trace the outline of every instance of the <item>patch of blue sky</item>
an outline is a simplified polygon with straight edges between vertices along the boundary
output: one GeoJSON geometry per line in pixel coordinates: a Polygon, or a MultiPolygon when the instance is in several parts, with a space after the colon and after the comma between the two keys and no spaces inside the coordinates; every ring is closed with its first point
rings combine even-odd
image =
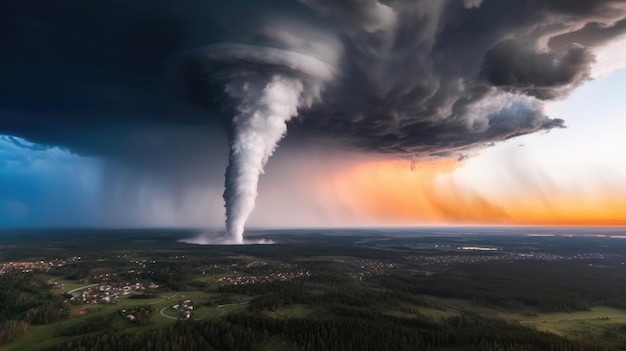
{"type": "Polygon", "coordinates": [[[0,138],[0,227],[87,226],[96,224],[98,219],[100,183],[99,160],[78,156],[60,148],[36,144],[20,138],[3,135],[0,138]]]}

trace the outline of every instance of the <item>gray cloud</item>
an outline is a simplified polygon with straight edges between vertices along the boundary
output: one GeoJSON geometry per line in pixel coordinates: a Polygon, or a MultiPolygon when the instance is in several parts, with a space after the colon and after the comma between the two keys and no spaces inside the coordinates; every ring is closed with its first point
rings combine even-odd
{"type": "Polygon", "coordinates": [[[394,9],[376,0],[346,0],[342,1],[324,0],[298,0],[302,3],[346,25],[355,27],[371,33],[372,32],[383,31],[391,29],[396,23],[396,14],[394,9]]]}
{"type": "Polygon", "coordinates": [[[179,1],[79,1],[7,0],[0,5],[0,129],[0,133],[23,137],[40,143],[65,147],[77,153],[156,164],[171,158],[184,164],[196,162],[187,154],[202,154],[203,149],[223,140],[235,107],[225,92],[224,77],[245,71],[246,65],[262,65],[266,73],[292,69],[304,60],[279,57],[268,61],[269,52],[316,57],[325,62],[335,62],[336,76],[325,87],[310,108],[300,108],[298,120],[290,122],[285,147],[298,147],[300,141],[321,142],[343,148],[395,154],[441,155],[458,153],[516,136],[563,126],[563,121],[545,115],[541,101],[563,97],[589,77],[594,48],[626,32],[626,5],[621,1],[598,0],[432,1],[369,0],[231,1],[224,3],[191,0],[179,1]],[[207,142],[185,136],[202,131],[207,142]],[[234,57],[234,47],[259,50],[240,50],[241,57],[234,57]],[[219,47],[230,50],[216,53],[219,47]]]}
{"type": "Polygon", "coordinates": [[[464,0],[464,4],[465,8],[471,9],[472,8],[478,8],[482,4],[482,0],[464,0]]]}
{"type": "Polygon", "coordinates": [[[549,47],[554,50],[560,50],[569,45],[574,44],[579,44],[585,47],[592,47],[601,45],[613,39],[626,33],[626,18],[611,24],[607,24],[595,22],[588,23],[582,28],[576,31],[564,33],[564,34],[552,37],[549,41],[549,47]]]}
{"type": "Polygon", "coordinates": [[[576,43],[562,49],[560,53],[546,52],[539,52],[528,48],[528,44],[511,39],[499,43],[493,48],[487,52],[484,58],[482,74],[493,85],[509,91],[514,91],[533,96],[543,100],[553,99],[564,95],[590,77],[590,69],[594,59],[593,53],[576,43]]]}

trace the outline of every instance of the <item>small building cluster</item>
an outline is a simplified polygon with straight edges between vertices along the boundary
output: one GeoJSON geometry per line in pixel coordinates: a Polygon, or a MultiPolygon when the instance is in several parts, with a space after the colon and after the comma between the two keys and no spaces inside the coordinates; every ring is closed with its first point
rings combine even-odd
{"type": "Polygon", "coordinates": [[[61,283],[59,283],[55,281],[51,281],[48,283],[48,287],[53,290],[59,290],[63,291],[65,289],[65,285],[61,283]]]}
{"type": "Polygon", "coordinates": [[[80,260],[80,257],[73,257],[67,260],[57,259],[51,260],[27,261],[10,262],[0,263],[0,276],[8,273],[13,272],[29,273],[35,271],[40,271],[47,272],[56,267],[61,267],[67,263],[67,261],[75,261],[80,260]]]}
{"type": "Polygon", "coordinates": [[[218,282],[225,282],[234,285],[243,285],[250,284],[265,283],[277,281],[285,281],[297,278],[306,277],[312,276],[309,271],[298,271],[296,272],[286,272],[274,273],[266,275],[250,276],[225,276],[218,279],[218,282]]]}
{"type": "Polygon", "coordinates": [[[516,261],[530,260],[553,261],[592,260],[602,260],[609,259],[613,256],[600,253],[587,253],[568,255],[545,253],[540,252],[522,253],[516,253],[504,252],[500,250],[478,250],[474,247],[458,247],[457,251],[497,251],[497,253],[450,255],[423,255],[405,256],[404,259],[418,262],[426,266],[445,266],[455,264],[467,264],[496,261],[507,261],[511,262],[516,261]]]}
{"type": "MultiPolygon", "coordinates": [[[[105,285],[99,285],[85,289],[81,294],[73,296],[70,300],[70,302],[76,302],[86,304],[96,304],[100,303],[107,304],[113,304],[118,302],[119,298],[131,295],[137,290],[146,290],[146,284],[139,282],[132,284],[128,283],[119,286],[105,285]]],[[[157,284],[151,283],[147,285],[147,289],[154,289],[159,287],[157,284]]]]}
{"type": "Polygon", "coordinates": [[[134,323],[139,324],[145,324],[154,310],[151,306],[139,306],[120,310],[119,311],[122,317],[134,323]]]}
{"type": "Polygon", "coordinates": [[[364,280],[369,277],[376,276],[384,274],[389,270],[397,268],[397,264],[388,262],[384,262],[368,259],[352,259],[348,260],[344,260],[342,261],[349,264],[357,270],[349,275],[354,279],[360,280],[364,280]]]}
{"type": "Polygon", "coordinates": [[[182,302],[171,307],[179,314],[179,315],[181,319],[190,319],[194,307],[191,300],[186,300],[182,302]]]}

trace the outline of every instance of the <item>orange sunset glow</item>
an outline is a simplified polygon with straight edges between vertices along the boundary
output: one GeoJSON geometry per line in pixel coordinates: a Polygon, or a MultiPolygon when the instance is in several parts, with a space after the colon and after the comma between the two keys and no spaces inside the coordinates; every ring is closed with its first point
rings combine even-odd
{"type": "Polygon", "coordinates": [[[562,189],[558,188],[546,190],[544,187],[522,184],[517,188],[497,196],[490,196],[480,191],[491,184],[476,184],[472,187],[455,181],[454,173],[465,164],[454,159],[439,159],[411,164],[407,161],[376,161],[359,164],[333,176],[331,181],[333,189],[344,202],[356,212],[363,216],[389,223],[410,224],[484,224],[521,225],[626,225],[626,198],[623,191],[619,191],[588,194],[581,190],[562,189]]]}

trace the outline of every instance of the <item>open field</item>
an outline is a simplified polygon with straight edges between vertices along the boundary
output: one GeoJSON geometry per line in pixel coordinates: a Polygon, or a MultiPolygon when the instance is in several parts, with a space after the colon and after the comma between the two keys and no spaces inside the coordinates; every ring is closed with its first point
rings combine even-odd
{"type": "Polygon", "coordinates": [[[534,316],[514,315],[507,315],[507,317],[517,320],[521,323],[535,324],[542,323],[554,323],[581,320],[588,320],[601,319],[614,322],[615,323],[623,323],[626,318],[626,310],[603,306],[599,306],[595,307],[591,307],[588,311],[581,311],[560,313],[538,314],[534,316]]]}
{"type": "Polygon", "coordinates": [[[626,310],[603,306],[592,307],[587,311],[582,311],[563,313],[537,314],[536,316],[508,315],[506,317],[525,325],[531,325],[539,330],[549,332],[574,338],[602,339],[607,337],[616,336],[610,334],[620,334],[626,338],[626,330],[615,328],[616,327],[626,326],[626,310]]]}
{"type": "Polygon", "coordinates": [[[304,319],[313,316],[316,311],[319,312],[319,310],[312,306],[301,304],[290,305],[284,306],[273,311],[268,311],[264,313],[271,318],[285,319],[296,318],[304,319]]]}
{"type": "Polygon", "coordinates": [[[59,284],[63,284],[64,287],[63,292],[67,292],[84,287],[86,285],[72,280],[54,278],[50,280],[59,284]]]}

